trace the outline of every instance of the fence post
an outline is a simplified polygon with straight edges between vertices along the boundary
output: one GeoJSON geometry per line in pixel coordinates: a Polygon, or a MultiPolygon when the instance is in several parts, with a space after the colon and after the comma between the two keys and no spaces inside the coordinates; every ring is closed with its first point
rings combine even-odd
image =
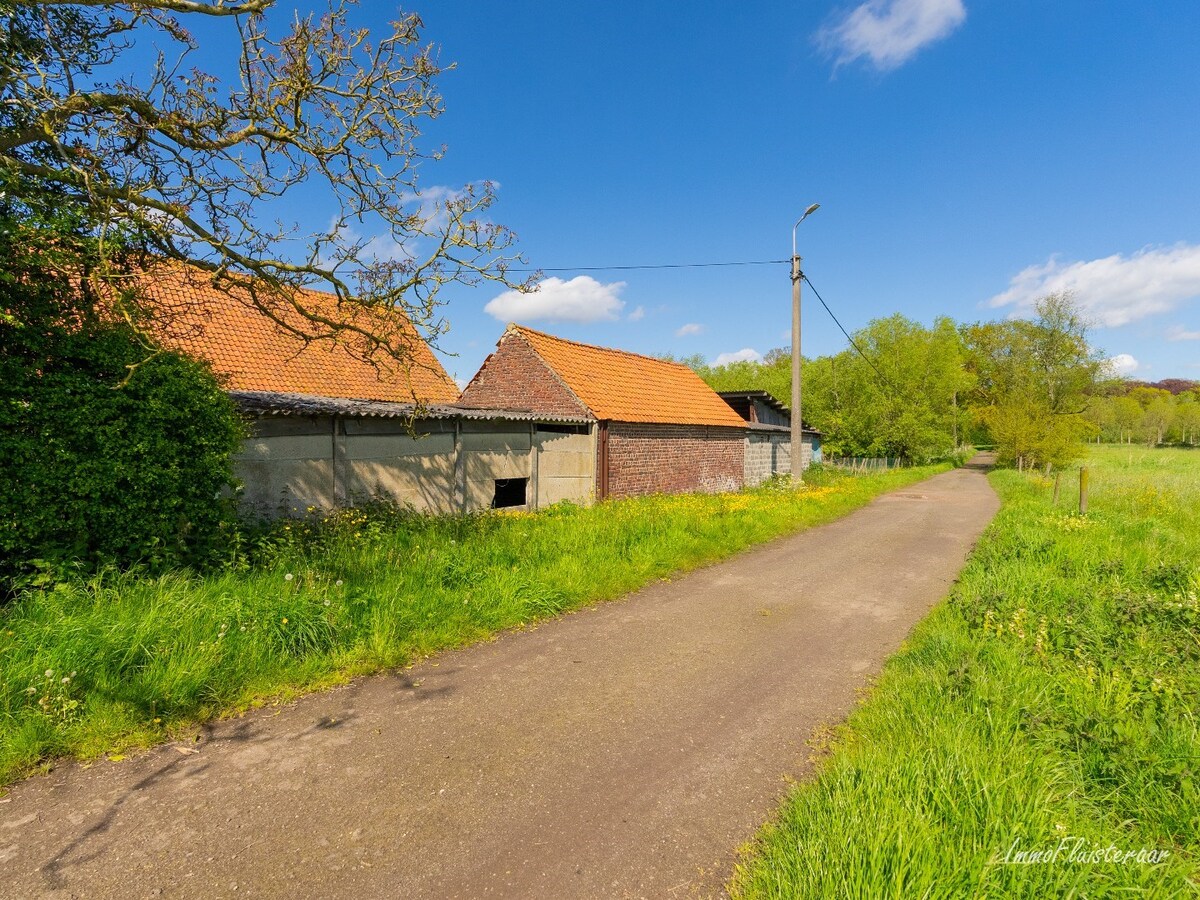
{"type": "Polygon", "coordinates": [[[1052,505],[1056,507],[1059,499],[1060,492],[1061,470],[1056,472],[1054,486],[1052,505]]]}
{"type": "Polygon", "coordinates": [[[1080,471],[1080,480],[1079,511],[1081,515],[1086,515],[1088,507],[1089,471],[1087,466],[1081,466],[1080,471]]]}

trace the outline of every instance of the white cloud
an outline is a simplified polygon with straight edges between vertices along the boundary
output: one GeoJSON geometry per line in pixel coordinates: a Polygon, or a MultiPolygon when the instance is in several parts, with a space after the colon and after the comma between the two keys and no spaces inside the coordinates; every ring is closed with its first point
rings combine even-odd
{"type": "Polygon", "coordinates": [[[966,12],[962,0],[866,0],[837,21],[821,29],[817,35],[818,44],[836,56],[837,65],[849,63],[861,58],[868,58],[877,69],[886,71],[899,67],[925,46],[948,36],[965,20],[966,12]]]}
{"type": "Polygon", "coordinates": [[[1028,267],[1013,278],[1008,289],[990,299],[988,305],[995,308],[1013,306],[1018,314],[1032,309],[1040,297],[1062,291],[1072,291],[1083,310],[1098,326],[1113,327],[1172,310],[1186,300],[1200,295],[1200,246],[1179,244],[1169,248],[1144,249],[1128,257],[1119,254],[1095,260],[1064,263],[1052,256],[1045,264],[1028,267]]]}
{"type": "Polygon", "coordinates": [[[700,334],[703,330],[703,326],[697,323],[686,323],[676,330],[676,336],[690,336],[700,334]]]}
{"type": "Polygon", "coordinates": [[[737,362],[762,362],[762,355],[752,348],[743,348],[741,350],[719,354],[714,361],[714,366],[722,366],[737,362]]]}
{"type": "Polygon", "coordinates": [[[605,320],[616,320],[625,304],[618,296],[627,284],[623,282],[601,283],[589,276],[583,275],[565,281],[556,277],[545,278],[533,292],[525,293],[515,290],[506,291],[488,302],[484,308],[486,312],[502,322],[539,320],[564,321],[587,323],[605,320]]]}
{"type": "Polygon", "coordinates": [[[1167,339],[1171,341],[1200,340],[1200,330],[1194,331],[1190,331],[1186,330],[1181,326],[1176,325],[1167,330],[1167,339]]]}
{"type": "Polygon", "coordinates": [[[645,316],[646,312],[645,307],[640,305],[627,315],[627,319],[634,322],[642,320],[645,316]]]}
{"type": "Polygon", "coordinates": [[[1140,369],[1141,365],[1137,359],[1128,353],[1122,353],[1110,358],[1105,361],[1111,373],[1117,376],[1127,376],[1132,374],[1140,369]]]}

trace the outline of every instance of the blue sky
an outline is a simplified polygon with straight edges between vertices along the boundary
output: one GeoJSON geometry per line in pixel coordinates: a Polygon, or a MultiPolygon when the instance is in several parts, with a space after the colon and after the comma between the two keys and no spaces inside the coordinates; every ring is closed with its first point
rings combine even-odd
{"type": "MultiPolygon", "coordinates": [[[[519,248],[535,268],[781,259],[789,255],[791,225],[809,203],[822,206],[799,230],[806,272],[849,330],[896,311],[926,323],[943,314],[964,322],[1023,314],[1043,294],[1068,287],[1097,324],[1093,342],[1136,378],[1200,377],[1200,5],[1191,0],[902,0],[710,3],[545,2],[473,3],[426,0],[415,6],[444,61],[458,64],[440,80],[447,108],[427,136],[449,147],[445,159],[422,170],[426,191],[489,178],[501,185],[494,217],[520,234],[519,248]]],[[[649,353],[760,354],[789,342],[790,288],[787,265],[715,269],[558,272],[539,294],[504,298],[496,285],[446,291],[448,369],[462,379],[473,374],[510,319],[578,340],[649,353]]],[[[809,357],[843,350],[845,340],[809,292],[805,305],[803,350],[809,357]]],[[[395,8],[370,0],[359,12],[381,28],[395,8]]]]}

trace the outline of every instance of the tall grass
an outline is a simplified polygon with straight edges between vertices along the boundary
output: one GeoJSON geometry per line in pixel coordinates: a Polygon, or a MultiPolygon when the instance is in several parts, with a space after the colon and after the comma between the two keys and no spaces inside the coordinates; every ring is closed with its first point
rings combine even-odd
{"type": "Polygon", "coordinates": [[[853,478],[827,473],[813,476],[806,490],[769,488],[724,495],[659,496],[611,502],[588,508],[563,505],[535,514],[502,513],[439,519],[350,509],[324,522],[283,523],[258,544],[250,565],[240,558],[225,571],[203,577],[183,572],[151,578],[134,573],[105,572],[89,580],[71,580],[28,592],[0,613],[0,785],[33,770],[56,755],[95,756],[160,741],[206,718],[329,685],[591,602],[612,598],[658,578],[728,556],[746,547],[842,515],[885,490],[927,477],[945,466],[853,478]]]}
{"type": "Polygon", "coordinates": [[[1200,694],[1200,454],[1188,451],[1100,448],[1093,452],[1090,512],[1085,519],[1071,513],[1078,495],[1067,491],[1054,508],[1051,483],[1003,470],[990,476],[1005,502],[948,600],[918,627],[903,651],[890,661],[868,700],[839,731],[815,781],[798,786],[734,877],[736,897],[1178,897],[1200,894],[1200,733],[1197,728],[1200,694]],[[1109,860],[1109,847],[1121,852],[1143,848],[1168,855],[1159,864],[1109,860]],[[1018,852],[1059,849],[1050,862],[1014,866],[1018,852]],[[1102,860],[1078,856],[1100,850],[1102,860]]]}

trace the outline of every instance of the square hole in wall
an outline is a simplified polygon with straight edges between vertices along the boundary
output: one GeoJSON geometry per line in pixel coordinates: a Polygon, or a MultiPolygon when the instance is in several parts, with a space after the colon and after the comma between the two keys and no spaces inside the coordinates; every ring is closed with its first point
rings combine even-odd
{"type": "Polygon", "coordinates": [[[495,490],[492,505],[494,509],[517,507],[527,505],[527,494],[528,478],[495,479],[495,490]]]}

